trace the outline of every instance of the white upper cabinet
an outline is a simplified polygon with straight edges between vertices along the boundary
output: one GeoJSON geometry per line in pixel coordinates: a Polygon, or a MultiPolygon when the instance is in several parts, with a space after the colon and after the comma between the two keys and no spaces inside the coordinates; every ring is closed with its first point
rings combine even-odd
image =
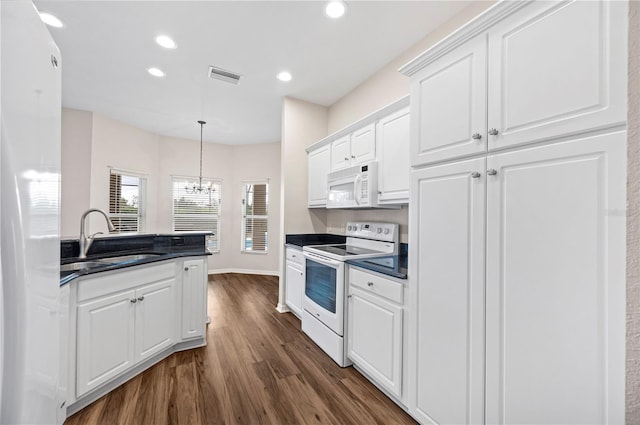
{"type": "Polygon", "coordinates": [[[348,135],[338,139],[331,144],[331,172],[339,169],[345,168],[349,166],[351,161],[350,139],[350,135],[348,135]]]}
{"type": "Polygon", "coordinates": [[[308,152],[308,207],[322,207],[326,206],[327,194],[327,176],[330,171],[331,165],[331,158],[330,145],[325,145],[308,152]]]}
{"type": "Polygon", "coordinates": [[[371,161],[377,161],[379,170],[378,187],[378,203],[393,205],[408,203],[409,191],[409,135],[410,123],[409,108],[409,96],[405,96],[356,122],[321,140],[307,149],[308,157],[308,208],[326,207],[327,193],[327,177],[329,173],[371,161]]]}
{"type": "Polygon", "coordinates": [[[375,159],[376,158],[375,143],[375,124],[370,124],[336,140],[331,145],[331,171],[334,171],[375,159]]]}
{"type": "Polygon", "coordinates": [[[576,1],[572,2],[534,2],[493,27],[489,32],[488,80],[489,90],[488,126],[492,134],[488,135],[489,151],[626,122],[626,114],[627,46],[626,39],[626,2],[612,1],[576,1]]]}
{"type": "Polygon", "coordinates": [[[411,76],[412,128],[411,166],[418,166],[512,147],[624,124],[626,120],[627,50],[627,1],[577,1],[555,2],[533,1],[529,2],[502,2],[402,68],[402,72],[411,76]]]}
{"type": "Polygon", "coordinates": [[[411,145],[411,164],[415,166],[461,156],[486,152],[486,68],[487,46],[486,35],[483,34],[469,41],[462,46],[437,60],[416,74],[412,79],[411,85],[412,105],[412,137],[415,142],[411,145]]]}
{"type": "Polygon", "coordinates": [[[376,159],[375,140],[375,124],[370,124],[352,133],[351,138],[351,165],[356,165],[368,161],[376,159]]]}
{"type": "Polygon", "coordinates": [[[410,173],[409,153],[410,131],[410,119],[409,106],[401,110],[380,119],[377,124],[376,132],[378,151],[378,186],[379,194],[378,199],[379,203],[408,203],[409,199],[410,173]]]}

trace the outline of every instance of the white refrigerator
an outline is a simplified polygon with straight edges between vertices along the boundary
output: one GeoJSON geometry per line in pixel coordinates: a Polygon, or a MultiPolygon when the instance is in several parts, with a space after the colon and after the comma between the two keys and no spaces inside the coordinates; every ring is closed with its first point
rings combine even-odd
{"type": "Polygon", "coordinates": [[[64,298],[59,288],[61,111],[61,55],[32,3],[24,0],[0,0],[0,234],[0,424],[23,424],[60,423],[64,418],[64,374],[66,359],[64,312],[60,305],[64,298]]]}

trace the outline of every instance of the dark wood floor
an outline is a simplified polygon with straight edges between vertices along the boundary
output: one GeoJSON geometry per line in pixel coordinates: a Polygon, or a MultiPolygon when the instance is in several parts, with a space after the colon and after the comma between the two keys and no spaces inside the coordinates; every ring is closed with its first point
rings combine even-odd
{"type": "Polygon", "coordinates": [[[264,424],[413,424],[417,423],[352,368],[340,368],[313,343],[300,329],[300,321],[290,313],[280,314],[275,311],[278,295],[278,283],[276,277],[235,274],[211,275],[209,282],[209,313],[212,320],[207,332],[208,346],[174,354],[66,420],[66,425],[142,424],[147,425],[180,424],[239,424],[243,425],[264,424]]]}

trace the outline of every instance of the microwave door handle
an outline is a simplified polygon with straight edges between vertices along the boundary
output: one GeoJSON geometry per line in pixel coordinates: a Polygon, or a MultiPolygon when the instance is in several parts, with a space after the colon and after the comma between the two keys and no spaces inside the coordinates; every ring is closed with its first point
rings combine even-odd
{"type": "Polygon", "coordinates": [[[360,205],[359,193],[358,189],[358,185],[361,179],[361,174],[357,174],[354,180],[354,199],[357,205],[360,205]]]}

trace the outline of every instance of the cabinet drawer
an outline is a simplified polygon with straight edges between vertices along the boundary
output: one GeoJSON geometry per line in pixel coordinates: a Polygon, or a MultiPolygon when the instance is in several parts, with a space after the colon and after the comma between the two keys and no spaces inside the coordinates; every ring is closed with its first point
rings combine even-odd
{"type": "Polygon", "coordinates": [[[300,265],[300,266],[304,266],[304,257],[302,253],[302,251],[292,248],[287,248],[286,251],[286,257],[287,261],[290,261],[300,265]]]}
{"type": "Polygon", "coordinates": [[[350,267],[349,270],[349,284],[353,286],[388,299],[397,303],[403,304],[403,284],[382,277],[376,274],[366,272],[356,268],[350,267]]]}
{"type": "Polygon", "coordinates": [[[78,282],[77,300],[82,301],[112,293],[130,289],[142,285],[176,277],[175,261],[170,260],[150,265],[143,265],[131,267],[127,267],[108,272],[98,273],[84,277],[78,282]]]}

